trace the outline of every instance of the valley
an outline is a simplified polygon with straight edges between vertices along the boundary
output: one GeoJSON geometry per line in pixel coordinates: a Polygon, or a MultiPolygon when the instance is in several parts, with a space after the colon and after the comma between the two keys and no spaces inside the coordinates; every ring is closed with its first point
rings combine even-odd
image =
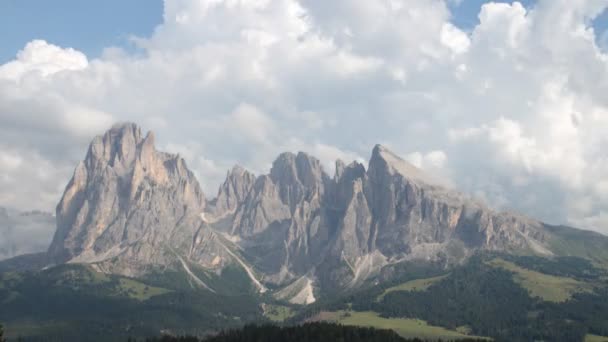
{"type": "MultiPolygon", "coordinates": [[[[554,341],[584,339],[592,341],[607,335],[608,289],[604,281],[606,272],[581,259],[558,260],[486,254],[475,256],[464,265],[437,276],[429,276],[443,271],[435,265],[422,266],[418,263],[411,264],[402,277],[377,285],[372,284],[337,297],[322,297],[311,305],[298,305],[276,299],[268,294],[259,294],[253,285],[231,292],[215,293],[188,282],[189,275],[183,270],[181,286],[163,287],[172,282],[150,278],[144,281],[101,273],[87,266],[66,265],[33,272],[5,272],[0,278],[0,301],[3,306],[0,319],[5,325],[8,337],[35,340],[43,335],[66,339],[81,331],[97,331],[99,335],[91,335],[91,341],[103,340],[109,336],[119,339],[131,336],[153,336],[165,330],[177,334],[201,334],[251,323],[272,322],[289,325],[315,321],[332,322],[347,325],[393,330],[405,338],[417,337],[429,340],[463,338],[488,338],[501,341],[526,340],[535,336],[544,336],[554,341]],[[568,299],[536,296],[521,275],[534,274],[533,280],[541,281],[545,277],[560,279],[549,283],[556,288],[549,293],[570,294],[568,299]],[[581,290],[569,292],[574,281],[581,290]],[[579,267],[574,272],[566,265],[574,263],[579,267]],[[530,268],[543,269],[551,275],[530,268]]],[[[226,278],[227,283],[238,280],[232,276],[226,278]]],[[[241,281],[248,279],[247,274],[241,274],[241,281]]],[[[168,274],[171,280],[178,274],[168,274]]]]}

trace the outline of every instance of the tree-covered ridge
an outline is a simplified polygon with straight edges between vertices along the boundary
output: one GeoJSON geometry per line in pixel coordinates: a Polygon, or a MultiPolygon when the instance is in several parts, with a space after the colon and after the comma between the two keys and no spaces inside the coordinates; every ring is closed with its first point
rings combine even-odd
{"type": "MultiPolygon", "coordinates": [[[[592,293],[573,293],[572,298],[562,303],[555,303],[544,301],[540,298],[532,298],[527,290],[513,280],[514,274],[510,271],[492,266],[486,258],[477,256],[471,259],[468,265],[454,269],[448,277],[430,285],[426,291],[417,292],[405,291],[390,292],[379,301],[375,295],[354,297],[352,308],[359,311],[373,310],[387,317],[414,317],[426,320],[432,324],[453,328],[467,325],[476,335],[489,336],[498,340],[513,341],[547,340],[554,341],[580,341],[588,333],[606,336],[608,332],[608,293],[606,288],[597,288],[592,293]]],[[[510,257],[519,264],[561,275],[589,279],[599,276],[601,270],[596,270],[583,261],[565,258],[565,262],[510,257]],[[577,263],[582,267],[571,267],[577,263]],[[532,261],[543,261],[536,264],[532,261]]]]}
{"type": "MultiPolygon", "coordinates": [[[[480,254],[473,257],[465,264],[448,271],[431,267],[426,270],[409,267],[398,280],[380,284],[335,300],[311,306],[300,312],[292,321],[322,317],[328,312],[343,310],[355,312],[375,312],[387,318],[421,319],[432,325],[453,329],[465,329],[474,335],[491,337],[499,341],[529,341],[533,340],[556,341],[582,341],[587,334],[608,336],[608,287],[605,270],[594,266],[586,260],[570,257],[548,258],[512,256],[501,254],[480,254]],[[542,273],[550,277],[562,277],[583,283],[587,286],[580,292],[572,292],[567,300],[551,302],[536,296],[517,278],[521,275],[498,265],[496,260],[506,260],[520,268],[542,273]],[[397,288],[407,289],[412,279],[432,279],[441,276],[422,291],[393,290],[397,288]]],[[[541,287],[556,284],[535,284],[541,287]]]]}
{"type": "MultiPolygon", "coordinates": [[[[302,325],[282,327],[274,325],[248,325],[241,329],[236,330],[224,331],[215,336],[202,339],[194,337],[177,337],[165,336],[158,338],[152,338],[146,339],[146,342],[334,342],[338,341],[351,342],[421,342],[424,340],[418,339],[404,339],[391,330],[385,330],[361,327],[353,327],[336,324],[326,323],[307,323],[302,325]]],[[[473,339],[464,339],[456,341],[469,342],[481,341],[473,339]]]]}
{"type": "Polygon", "coordinates": [[[559,276],[570,277],[581,280],[593,280],[608,275],[608,270],[595,267],[590,260],[577,257],[567,256],[551,258],[547,258],[536,256],[516,256],[505,254],[497,254],[498,257],[507,260],[527,269],[550,275],[559,276]]]}
{"type": "MultiPolygon", "coordinates": [[[[354,319],[367,312],[384,322],[420,321],[428,325],[471,336],[488,336],[500,341],[580,341],[588,334],[608,337],[608,285],[605,271],[582,259],[568,257],[552,259],[491,254],[481,254],[473,257],[464,265],[447,269],[436,263],[405,263],[394,265],[385,271],[397,276],[384,281],[380,273],[377,285],[369,284],[368,289],[355,291],[345,296],[323,296],[313,305],[301,306],[280,302],[270,296],[259,296],[235,285],[225,295],[192,288],[184,276],[176,273],[157,274],[159,278],[139,281],[102,275],[76,265],[65,265],[38,272],[0,273],[0,320],[4,325],[6,335],[12,339],[22,335],[26,341],[79,341],[84,333],[89,341],[125,340],[129,336],[139,337],[156,336],[163,330],[173,335],[203,336],[253,323],[259,324],[273,320],[292,326],[337,312],[353,313],[348,320],[325,320],[343,324],[364,325],[404,330],[403,325],[396,328],[354,319]],[[567,300],[551,302],[527,288],[528,283],[518,278],[522,269],[552,277],[561,277],[585,284],[584,291],[569,292],[567,300]],[[425,286],[404,286],[420,283],[425,286]],[[506,269],[505,264],[514,266],[506,269]]],[[[414,331],[399,331],[402,337],[421,336],[414,331]]],[[[237,283],[242,274],[230,273],[231,281],[237,283]]],[[[540,287],[552,285],[539,283],[540,287]]]]}
{"type": "Polygon", "coordinates": [[[82,341],[81,336],[87,336],[87,341],[109,341],[123,340],[130,336],[156,336],[162,329],[178,334],[204,334],[224,328],[238,327],[248,322],[264,321],[258,298],[245,294],[222,295],[182,285],[178,273],[166,275],[180,283],[177,288],[169,289],[158,283],[145,283],[122,277],[107,276],[78,265],[64,265],[42,271],[17,273],[0,273],[0,321],[4,324],[7,337],[14,338],[21,337],[26,341],[82,341]]]}

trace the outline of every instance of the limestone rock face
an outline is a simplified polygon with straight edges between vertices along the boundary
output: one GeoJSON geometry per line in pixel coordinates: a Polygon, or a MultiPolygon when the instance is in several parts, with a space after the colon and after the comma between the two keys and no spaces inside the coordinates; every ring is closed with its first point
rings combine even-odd
{"type": "Polygon", "coordinates": [[[496,212],[458,192],[447,188],[424,174],[418,169],[381,146],[375,146],[368,170],[369,181],[366,190],[366,195],[370,200],[373,219],[371,227],[372,235],[369,249],[379,249],[383,255],[394,256],[401,254],[405,257],[420,250],[419,246],[430,244],[445,244],[455,240],[463,243],[467,249],[503,250],[508,249],[533,249],[537,242],[542,244],[544,238],[540,222],[511,214],[496,212]]]}
{"type": "Polygon", "coordinates": [[[295,154],[285,153],[279,156],[272,166],[270,174],[258,177],[241,205],[236,211],[230,225],[230,234],[243,240],[242,247],[247,255],[256,255],[256,265],[265,275],[267,281],[282,283],[308,271],[319,261],[327,247],[329,223],[325,222],[326,218],[323,207],[326,189],[330,184],[330,178],[324,173],[318,160],[304,153],[295,154]]]}
{"type": "MultiPolygon", "coordinates": [[[[323,171],[318,160],[304,153],[285,153],[280,155],[273,164],[270,174],[257,177],[251,186],[241,186],[234,215],[228,215],[221,224],[211,224],[212,229],[224,231],[239,241],[239,245],[251,259],[253,264],[263,275],[263,280],[274,285],[287,285],[303,277],[316,281],[318,286],[341,287],[354,286],[373,276],[383,267],[389,264],[412,259],[448,259],[461,260],[476,250],[528,250],[538,253],[550,253],[544,246],[546,237],[541,222],[506,213],[498,213],[444,185],[378,144],[373,150],[368,169],[356,162],[346,165],[340,161],[336,161],[336,173],[332,179],[323,171]]],[[[230,174],[222,188],[233,189],[226,184],[234,184],[234,177],[230,174]]],[[[243,184],[250,184],[248,176],[243,184]]]]}
{"type": "Polygon", "coordinates": [[[230,170],[215,199],[207,202],[196,179],[179,156],[155,151],[153,133],[144,136],[135,124],[120,124],[93,140],[84,161],[78,165],[57,208],[57,230],[48,253],[55,262],[91,263],[104,272],[138,276],[160,269],[180,268],[191,276],[194,282],[213,291],[192,271],[193,267],[203,268],[205,274],[219,275],[228,266],[240,268],[260,292],[278,287],[277,296],[286,301],[309,303],[324,289],[340,290],[355,287],[376,276],[386,266],[417,259],[459,262],[476,250],[523,251],[540,254],[551,254],[548,242],[549,234],[542,223],[514,214],[496,212],[434,179],[382,146],[375,146],[367,168],[358,162],[347,164],[337,160],[334,177],[324,172],[318,159],[304,153],[283,153],[273,163],[269,174],[257,176],[238,166],[230,170]]]}
{"type": "Polygon", "coordinates": [[[236,166],[228,172],[225,182],[221,185],[216,198],[212,202],[211,208],[215,211],[210,215],[217,220],[229,214],[233,214],[241,203],[245,200],[245,198],[253,186],[255,181],[255,175],[239,166],[236,166]]]}
{"type": "Polygon", "coordinates": [[[149,132],[145,137],[135,124],[121,124],[113,127],[102,136],[96,137],[90,145],[85,160],[78,165],[56,210],[57,230],[48,253],[56,262],[83,262],[105,264],[115,272],[127,274],[140,274],[150,265],[167,263],[173,250],[190,248],[192,238],[201,225],[200,214],[205,206],[205,198],[198,182],[181,157],[156,151],[154,145],[154,134],[149,132]]]}

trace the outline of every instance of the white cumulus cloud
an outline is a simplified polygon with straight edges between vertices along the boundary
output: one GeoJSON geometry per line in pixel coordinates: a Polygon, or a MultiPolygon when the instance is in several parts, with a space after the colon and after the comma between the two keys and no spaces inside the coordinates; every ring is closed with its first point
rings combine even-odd
{"type": "Polygon", "coordinates": [[[0,205],[14,205],[26,209],[51,209],[91,137],[104,131],[114,121],[131,120],[156,131],[160,147],[182,153],[196,172],[207,193],[214,194],[228,167],[236,162],[257,172],[266,172],[275,156],[286,150],[303,150],[319,157],[330,173],[335,158],[365,160],[376,142],[386,144],[417,165],[450,180],[454,186],[488,200],[496,208],[512,208],[553,223],[567,223],[608,233],[608,156],[605,147],[608,142],[608,57],[590,23],[608,7],[608,0],[540,0],[528,9],[520,3],[484,3],[479,14],[479,24],[466,32],[452,23],[449,4],[442,0],[322,1],[318,0],[182,0],[165,2],[164,18],[151,36],[134,38],[141,51],[134,53],[110,46],[101,57],[92,59],[69,47],[59,47],[40,40],[29,42],[13,61],[0,66],[0,205]]]}

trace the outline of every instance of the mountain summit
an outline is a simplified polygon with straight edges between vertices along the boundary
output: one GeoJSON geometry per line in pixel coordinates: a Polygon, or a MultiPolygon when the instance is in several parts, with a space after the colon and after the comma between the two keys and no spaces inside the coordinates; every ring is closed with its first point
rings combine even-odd
{"type": "Polygon", "coordinates": [[[283,153],[273,163],[269,174],[256,176],[238,165],[230,170],[215,199],[207,201],[194,175],[179,156],[156,151],[152,132],[144,136],[135,124],[127,123],[114,126],[105,134],[94,139],[83,162],[79,163],[57,208],[57,230],[48,253],[55,262],[87,263],[104,272],[140,277],[171,271],[184,272],[192,285],[221,292],[221,282],[229,270],[239,270],[259,293],[271,288],[276,298],[302,304],[312,303],[327,290],[340,291],[357,287],[379,276],[391,276],[392,267],[402,262],[421,259],[441,262],[448,266],[460,262],[479,250],[549,255],[564,253],[555,248],[556,231],[538,221],[514,214],[497,212],[442,184],[379,144],[374,147],[368,167],[355,162],[348,165],[337,160],[335,176],[325,173],[319,160],[305,153],[283,153]]]}
{"type": "Polygon", "coordinates": [[[156,151],[154,145],[154,133],[149,133],[144,137],[136,124],[128,123],[114,126],[102,136],[95,137],[89,147],[85,160],[78,165],[56,210],[57,230],[48,252],[55,262],[75,262],[92,263],[109,272],[118,272],[136,275],[144,271],[149,264],[164,263],[167,258],[167,250],[189,248],[192,237],[200,225],[199,216],[205,205],[205,198],[198,182],[181,157],[156,151]]]}

